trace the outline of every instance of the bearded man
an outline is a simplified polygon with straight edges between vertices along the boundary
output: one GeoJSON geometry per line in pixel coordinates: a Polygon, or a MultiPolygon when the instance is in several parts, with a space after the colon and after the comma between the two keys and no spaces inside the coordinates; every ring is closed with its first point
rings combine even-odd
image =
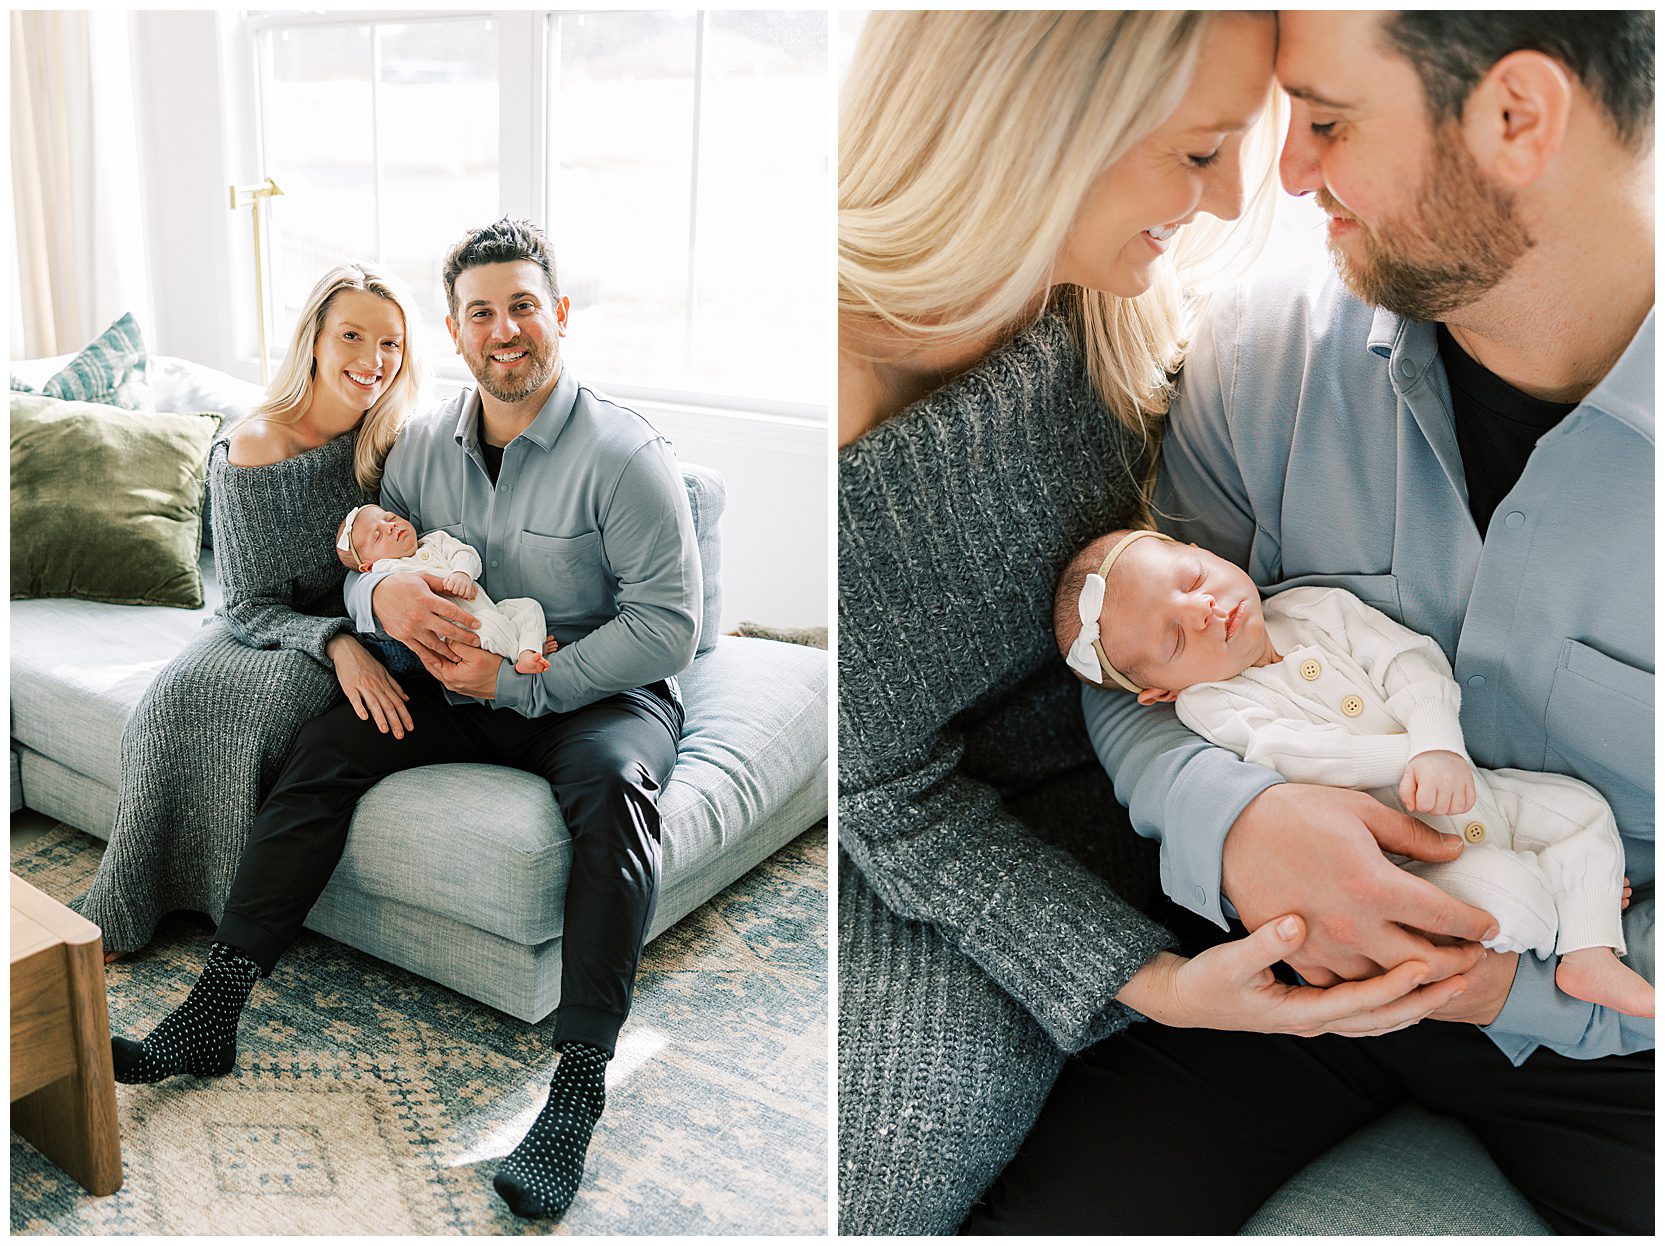
{"type": "Polygon", "coordinates": [[[422,533],[442,529],[478,550],[491,594],[537,598],[559,646],[543,673],[527,674],[477,645],[475,617],[444,595],[441,577],[407,572],[349,574],[346,602],[360,632],[384,631],[416,652],[428,675],[404,680],[410,724],[402,730],[362,718],[345,702],[307,724],[259,814],[240,872],[253,936],[270,943],[273,955],[295,937],[339,859],[357,800],[383,777],[404,769],[449,762],[495,763],[523,769],[548,779],[571,836],[573,857],[564,910],[561,995],[552,1038],[558,1057],[547,1102],[528,1135],[500,1166],[493,1183],[517,1216],[559,1218],[578,1188],[590,1136],[604,1105],[605,1070],[630,1004],[639,957],[653,917],[660,867],[658,799],[675,762],[684,713],[674,676],[693,660],[703,592],[692,519],[680,470],[667,442],[640,415],[579,384],[559,355],[568,315],[547,240],[533,223],[506,219],[470,233],[449,252],[443,270],[450,333],[479,386],[406,426],[386,460],[380,501],[422,533]]]}
{"type": "MultiPolygon", "coordinates": [[[[1653,664],[1654,312],[1653,14],[1649,12],[1283,12],[1276,71],[1294,106],[1279,170],[1288,191],[1313,196],[1325,213],[1335,270],[1246,282],[1212,308],[1187,359],[1166,435],[1154,509],[1171,533],[1238,562],[1266,594],[1309,584],[1342,586],[1443,647],[1462,689],[1464,737],[1475,764],[1569,774],[1599,789],[1616,813],[1636,898],[1624,918],[1631,963],[1651,979],[1654,871],[1653,664]]],[[[1412,959],[1429,965],[1427,981],[1461,974],[1467,988],[1431,1020],[1370,1038],[1264,1036],[1136,1026],[1068,1063],[1033,1133],[968,1224],[977,1231],[1234,1233],[1280,1185],[1342,1138],[1406,1101],[1459,1118],[1556,1232],[1653,1232],[1653,1024],[1557,992],[1554,960],[1486,951],[1417,927],[1432,885],[1399,869],[1384,852],[1445,861],[1463,847],[1360,792],[1290,783],[1192,735],[1167,708],[1086,688],[1088,729],[1138,831],[1160,841],[1163,887],[1210,942],[1235,918],[1252,930],[1279,914],[1301,913],[1310,933],[1289,963],[1315,986],[1373,976],[1412,959]]]]}

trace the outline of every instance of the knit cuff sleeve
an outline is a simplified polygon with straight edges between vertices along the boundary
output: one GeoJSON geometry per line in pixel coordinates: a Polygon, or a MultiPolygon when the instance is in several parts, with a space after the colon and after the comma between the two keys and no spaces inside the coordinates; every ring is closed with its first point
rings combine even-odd
{"type": "MultiPolygon", "coordinates": [[[[1450,751],[1466,759],[1468,755],[1463,739],[1460,721],[1460,712],[1456,697],[1452,695],[1409,700],[1403,705],[1390,704],[1389,708],[1400,714],[1405,725],[1409,758],[1431,751],[1450,751]]],[[[1455,686],[1451,684],[1451,692],[1455,694],[1455,686]]]]}
{"type": "Polygon", "coordinates": [[[923,767],[877,787],[840,796],[839,842],[884,902],[901,917],[929,923],[984,969],[993,981],[1022,1005],[1064,1051],[1076,1051],[1123,1027],[1137,1016],[1113,998],[1157,952],[1175,945],[1171,934],[1128,904],[1066,852],[1040,841],[1022,823],[1003,812],[993,789],[952,772],[953,750],[941,750],[923,767]]]}

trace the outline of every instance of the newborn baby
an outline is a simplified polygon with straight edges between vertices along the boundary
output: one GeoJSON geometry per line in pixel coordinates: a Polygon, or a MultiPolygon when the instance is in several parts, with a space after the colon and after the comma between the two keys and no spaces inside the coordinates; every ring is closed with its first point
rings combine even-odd
{"type": "Polygon", "coordinates": [[[1208,552],[1147,530],[1101,536],[1075,557],[1060,581],[1054,612],[1058,645],[1077,675],[1096,686],[1125,689],[1145,705],[1174,701],[1180,720],[1205,739],[1295,781],[1359,789],[1468,843],[1451,863],[1399,862],[1458,898],[1494,915],[1501,930],[1489,948],[1560,955],[1556,985],[1569,995],[1637,1016],[1653,1016],[1653,987],[1618,958],[1625,948],[1619,911],[1628,903],[1622,842],[1610,808],[1596,790],[1572,778],[1514,770],[1476,770],[1467,754],[1459,723],[1460,693],[1438,644],[1410,631],[1342,589],[1307,587],[1285,590],[1262,603],[1257,587],[1241,568],[1208,552]]]}
{"type": "Polygon", "coordinates": [[[431,573],[444,578],[446,594],[465,603],[481,623],[477,634],[482,648],[513,660],[516,672],[535,675],[550,668],[546,655],[559,647],[552,637],[545,637],[545,615],[539,602],[530,598],[508,599],[495,603],[476,585],[482,569],[480,557],[472,547],[439,529],[419,538],[409,522],[376,505],[364,505],[350,511],[337,530],[337,552],[344,564],[360,571],[414,571],[431,573]]]}

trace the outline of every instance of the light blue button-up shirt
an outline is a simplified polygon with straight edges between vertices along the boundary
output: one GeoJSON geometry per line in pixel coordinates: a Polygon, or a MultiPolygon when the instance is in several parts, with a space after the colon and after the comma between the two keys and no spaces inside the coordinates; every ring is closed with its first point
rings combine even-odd
{"type": "MultiPolygon", "coordinates": [[[[482,584],[495,599],[535,597],[544,609],[547,629],[561,643],[545,673],[516,673],[510,660],[500,665],[494,704],[529,717],[574,710],[616,692],[668,679],[689,665],[695,651],[702,599],[701,572],[685,485],[671,447],[644,417],[581,385],[566,370],[533,422],[506,446],[495,488],[480,451],[480,399],[474,389],[408,424],[386,459],[380,504],[409,520],[421,533],[441,529],[474,547],[483,560],[482,584]]],[[[359,631],[377,631],[371,594],[388,573],[348,573],[347,606],[359,631]]],[[[448,692],[451,703],[478,703],[476,699],[448,692]]]]}
{"type": "MultiPolygon", "coordinates": [[[[1361,304],[1328,270],[1269,277],[1220,296],[1189,353],[1165,440],[1156,502],[1166,530],[1243,565],[1266,594],[1308,584],[1340,585],[1443,647],[1462,690],[1464,739],[1477,765],[1569,774],[1598,788],[1615,810],[1636,897],[1624,921],[1633,964],[1652,977],[1654,849],[1653,655],[1654,321],[1652,311],[1617,364],[1586,399],[1539,440],[1518,482],[1497,508],[1483,540],[1472,519],[1435,327],[1361,304]]],[[[1161,841],[1162,882],[1173,899],[1222,925],[1221,854],[1226,835],[1242,808],[1280,776],[1205,743],[1179,723],[1170,706],[1141,707],[1128,695],[1086,688],[1083,699],[1090,735],[1140,833],[1161,841]]],[[[1508,1001],[1487,1033],[1518,1064],[1540,1044],[1584,1058],[1653,1047],[1653,1024],[1562,995],[1553,984],[1554,961],[1522,956],[1508,1001]]]]}

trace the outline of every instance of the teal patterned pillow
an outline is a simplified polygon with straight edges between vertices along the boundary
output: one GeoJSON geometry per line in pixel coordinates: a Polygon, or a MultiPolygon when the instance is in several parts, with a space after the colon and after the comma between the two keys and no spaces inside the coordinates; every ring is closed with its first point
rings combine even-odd
{"type": "Polygon", "coordinates": [[[91,402],[132,410],[153,411],[154,403],[148,377],[148,355],[137,324],[130,313],[122,316],[65,367],[42,386],[41,394],[65,400],[91,402]]]}
{"type": "Polygon", "coordinates": [[[10,374],[10,388],[11,392],[33,393],[37,392],[32,386],[21,380],[14,374],[10,374]]]}

